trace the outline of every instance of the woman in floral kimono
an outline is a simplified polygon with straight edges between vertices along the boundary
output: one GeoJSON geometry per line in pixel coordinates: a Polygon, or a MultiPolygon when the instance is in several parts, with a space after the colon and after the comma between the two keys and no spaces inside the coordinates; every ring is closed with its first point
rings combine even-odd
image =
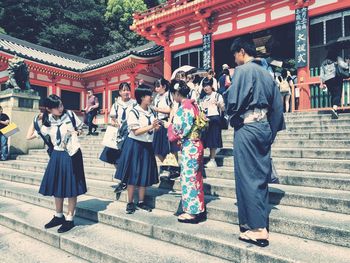
{"type": "Polygon", "coordinates": [[[180,178],[182,193],[182,206],[184,213],[178,216],[178,222],[195,224],[205,220],[205,210],[203,186],[202,168],[203,164],[203,145],[200,139],[201,130],[206,123],[200,117],[201,115],[197,105],[195,104],[194,100],[187,99],[187,96],[190,91],[190,89],[183,80],[171,86],[170,90],[172,93],[175,101],[181,104],[180,105],[174,116],[172,123],[168,125],[168,136],[170,141],[177,141],[181,148],[181,153],[180,166],[181,170],[180,174],[180,178]]]}

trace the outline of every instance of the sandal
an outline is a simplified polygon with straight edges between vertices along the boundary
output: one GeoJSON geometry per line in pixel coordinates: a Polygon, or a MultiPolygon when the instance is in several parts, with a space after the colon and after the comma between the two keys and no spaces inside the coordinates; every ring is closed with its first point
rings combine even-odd
{"type": "Polygon", "coordinates": [[[269,245],[269,241],[268,238],[264,239],[256,239],[248,234],[250,234],[252,232],[249,230],[245,232],[240,234],[239,239],[240,240],[260,247],[265,247],[269,245]]]}
{"type": "Polygon", "coordinates": [[[178,217],[178,222],[183,223],[198,224],[200,222],[204,221],[206,219],[205,214],[206,213],[203,213],[195,215],[191,215],[187,213],[184,213],[179,216],[178,217]]]}

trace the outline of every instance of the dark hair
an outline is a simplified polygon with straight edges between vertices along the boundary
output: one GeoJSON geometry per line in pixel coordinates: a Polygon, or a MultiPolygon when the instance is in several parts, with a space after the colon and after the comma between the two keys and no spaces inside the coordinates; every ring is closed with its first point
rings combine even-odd
{"type": "Polygon", "coordinates": [[[223,70],[223,74],[224,74],[229,76],[230,74],[229,69],[225,69],[223,70]]]}
{"type": "Polygon", "coordinates": [[[165,87],[165,90],[168,91],[170,86],[170,82],[164,78],[163,77],[159,79],[157,79],[154,83],[154,87],[158,87],[161,86],[165,87]]]}
{"type": "Polygon", "coordinates": [[[202,78],[198,75],[194,75],[194,78],[193,83],[195,84],[199,84],[201,82],[202,78]]]}
{"type": "Polygon", "coordinates": [[[204,87],[209,86],[213,87],[213,79],[204,78],[202,84],[203,89],[204,87]]]}
{"type": "MultiPolygon", "coordinates": [[[[46,109],[46,108],[52,110],[50,109],[58,108],[62,103],[63,105],[61,98],[58,96],[54,94],[50,94],[44,101],[44,104],[45,110],[43,114],[42,124],[50,128],[51,124],[48,117],[49,112],[46,109]]],[[[63,114],[67,112],[64,109],[63,114]]]]}
{"type": "Polygon", "coordinates": [[[170,92],[174,94],[177,92],[183,97],[186,98],[190,91],[190,89],[187,85],[185,81],[179,80],[181,81],[174,81],[170,87],[170,92]]]}
{"type": "Polygon", "coordinates": [[[152,91],[150,89],[146,88],[137,88],[135,91],[135,97],[138,104],[140,105],[142,101],[142,98],[146,96],[152,96],[152,91]]]}
{"type": "Polygon", "coordinates": [[[231,52],[234,53],[239,52],[242,48],[249,56],[256,57],[257,53],[256,51],[256,47],[251,37],[247,36],[245,37],[240,37],[234,40],[230,48],[231,52]]]}
{"type": "Polygon", "coordinates": [[[288,73],[287,70],[288,69],[283,69],[281,73],[282,78],[285,79],[286,79],[288,74],[286,73],[288,73]]]}
{"type": "Polygon", "coordinates": [[[4,109],[3,108],[0,104],[0,110],[4,109]]]}
{"type": "Polygon", "coordinates": [[[214,70],[210,68],[208,70],[207,68],[207,73],[214,76],[215,74],[214,70]]]}
{"type": "Polygon", "coordinates": [[[326,58],[333,61],[337,61],[338,53],[339,55],[337,48],[333,47],[330,47],[332,48],[328,48],[330,49],[328,50],[326,58]]]}
{"type": "Polygon", "coordinates": [[[119,88],[119,92],[126,88],[127,89],[129,90],[127,91],[131,91],[131,89],[130,84],[126,82],[122,82],[121,84],[120,82],[119,88]]]}

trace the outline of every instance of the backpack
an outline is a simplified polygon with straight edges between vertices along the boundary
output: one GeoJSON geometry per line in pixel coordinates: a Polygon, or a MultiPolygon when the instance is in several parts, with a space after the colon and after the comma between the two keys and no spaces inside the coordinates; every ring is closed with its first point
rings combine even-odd
{"type": "Polygon", "coordinates": [[[282,81],[279,80],[279,78],[277,78],[277,84],[278,82],[280,92],[283,93],[290,92],[290,86],[287,80],[288,79],[282,79],[282,81]]]}
{"type": "Polygon", "coordinates": [[[327,81],[336,77],[336,63],[331,61],[332,60],[327,60],[323,62],[321,68],[320,76],[323,81],[327,81]]]}
{"type": "MultiPolygon", "coordinates": [[[[51,156],[54,146],[49,135],[45,136],[41,133],[41,130],[39,125],[38,120],[39,115],[35,117],[33,121],[34,127],[34,128],[38,134],[42,139],[43,140],[45,145],[48,147],[47,152],[49,156],[51,156]]],[[[77,131],[76,121],[71,111],[67,111],[67,114],[73,126],[75,131],[77,131]]]]}

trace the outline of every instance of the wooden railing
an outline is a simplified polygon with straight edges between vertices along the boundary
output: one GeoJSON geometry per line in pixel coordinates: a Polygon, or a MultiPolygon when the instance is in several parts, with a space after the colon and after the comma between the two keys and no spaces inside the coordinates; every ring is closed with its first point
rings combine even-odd
{"type": "MultiPolygon", "coordinates": [[[[317,108],[327,108],[332,107],[331,102],[331,98],[330,94],[328,90],[324,91],[319,87],[321,83],[316,83],[309,86],[310,88],[310,104],[312,109],[317,108]]],[[[343,85],[342,103],[341,107],[349,107],[350,105],[350,79],[344,80],[343,85]]],[[[319,68],[310,68],[310,73],[311,77],[317,77],[321,74],[319,68]]]]}

